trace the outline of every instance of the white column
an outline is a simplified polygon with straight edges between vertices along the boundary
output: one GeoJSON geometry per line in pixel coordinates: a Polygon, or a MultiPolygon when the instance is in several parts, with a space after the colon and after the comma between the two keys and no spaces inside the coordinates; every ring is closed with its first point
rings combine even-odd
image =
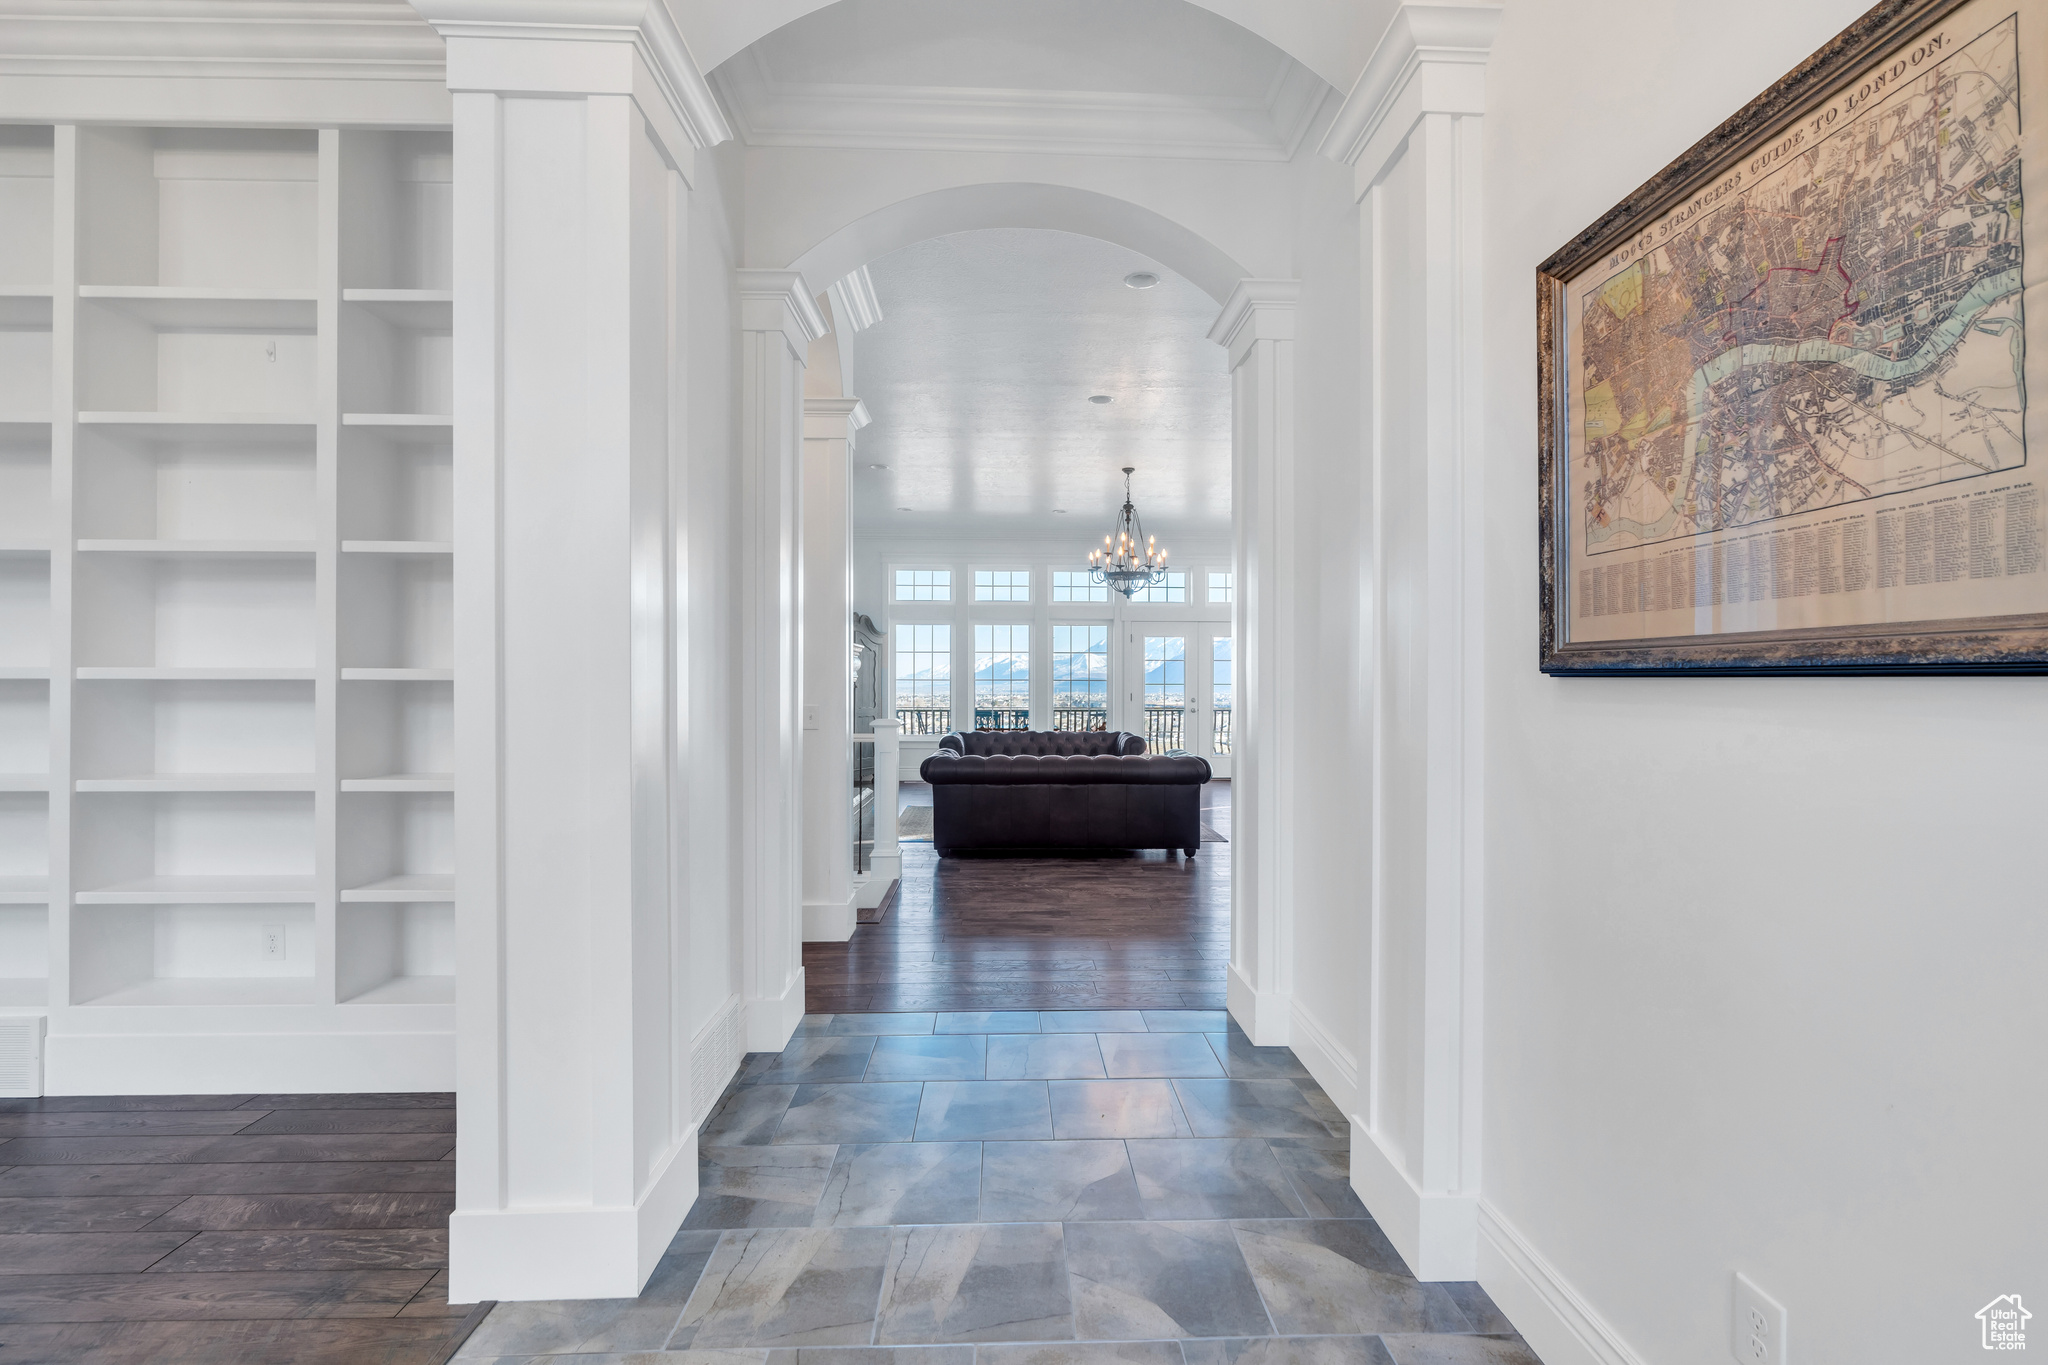
{"type": "Polygon", "coordinates": [[[647,5],[641,25],[584,31],[545,0],[421,0],[446,41],[455,120],[455,711],[458,778],[457,1209],[450,1221],[451,1293],[456,1300],[633,1296],[646,1281],[696,1194],[696,1143],[674,1020],[684,1014],[680,913],[670,888],[674,679],[670,470],[682,433],[671,426],[679,368],[673,342],[681,300],[675,240],[694,148],[729,135],[658,3],[647,5]]]}
{"type": "Polygon", "coordinates": [[[1295,566],[1294,334],[1298,281],[1244,280],[1238,284],[1208,336],[1229,350],[1233,391],[1233,500],[1236,588],[1233,614],[1238,733],[1233,737],[1232,949],[1227,998],[1230,1014],[1260,1047],[1290,1042],[1292,978],[1292,790],[1297,723],[1292,662],[1297,651],[1289,585],[1295,566]]]}
{"type": "Polygon", "coordinates": [[[1479,1273],[1480,990],[1483,869],[1481,736],[1482,546],[1479,178],[1485,61],[1500,12],[1488,4],[1404,4],[1330,129],[1322,151],[1354,167],[1360,219],[1367,495],[1363,512],[1373,549],[1364,666],[1372,720],[1370,923],[1363,977],[1361,1035],[1367,1040],[1353,1124],[1352,1183],[1413,1271],[1423,1279],[1471,1280],[1479,1273]]]}
{"type": "Polygon", "coordinates": [[[856,432],[871,420],[859,398],[811,397],[804,399],[803,458],[804,660],[802,755],[804,831],[802,937],[805,941],[846,941],[856,927],[853,851],[855,809],[852,804],[852,651],[853,573],[849,464],[856,432]]]}
{"type": "Polygon", "coordinates": [[[741,433],[745,549],[740,568],[743,743],[741,853],[746,1046],[749,1051],[780,1051],[802,1018],[804,994],[801,954],[803,885],[800,745],[802,661],[803,520],[802,515],[803,375],[809,342],[825,335],[825,323],[802,276],[790,271],[739,270],[742,336],[741,433]]]}

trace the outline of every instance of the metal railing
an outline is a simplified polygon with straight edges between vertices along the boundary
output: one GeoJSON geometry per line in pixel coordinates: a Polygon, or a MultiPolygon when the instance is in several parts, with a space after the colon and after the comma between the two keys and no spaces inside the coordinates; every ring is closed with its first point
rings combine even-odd
{"type": "Polygon", "coordinates": [[[901,728],[900,733],[907,736],[944,735],[952,729],[951,707],[898,707],[895,714],[901,728]]]}
{"type": "Polygon", "coordinates": [[[1184,747],[1184,728],[1185,708],[1176,706],[1160,706],[1148,704],[1145,709],[1145,738],[1148,752],[1161,753],[1184,747]]]}
{"type": "Polygon", "coordinates": [[[857,741],[854,746],[852,801],[853,805],[853,870],[857,876],[871,871],[874,840],[876,774],[875,761],[875,744],[871,741],[857,741]]]}
{"type": "Polygon", "coordinates": [[[977,706],[974,713],[974,727],[979,731],[1029,730],[1030,726],[1030,713],[1028,707],[991,707],[977,706]]]}
{"type": "Polygon", "coordinates": [[[1077,732],[1106,730],[1107,713],[1104,707],[1057,707],[1053,709],[1054,731],[1077,732]]]}
{"type": "Polygon", "coordinates": [[[1227,755],[1231,753],[1232,717],[1232,709],[1226,705],[1215,708],[1212,741],[1212,752],[1218,755],[1227,755]]]}

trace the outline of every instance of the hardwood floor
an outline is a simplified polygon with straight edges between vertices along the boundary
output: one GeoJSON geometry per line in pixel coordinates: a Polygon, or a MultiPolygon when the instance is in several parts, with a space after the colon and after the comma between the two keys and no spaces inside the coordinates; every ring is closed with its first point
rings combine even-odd
{"type": "Polygon", "coordinates": [[[91,1365],[436,1365],[448,1358],[488,1308],[446,1302],[447,1219],[454,1202],[454,1108],[450,1094],[78,1097],[0,1101],[0,1362],[79,1362],[91,1365]]]}
{"type": "MultiPolygon", "coordinates": [[[[902,884],[895,906],[881,924],[861,925],[848,942],[805,944],[806,1009],[813,1013],[925,1010],[1220,1008],[1224,1005],[1230,926],[1230,844],[1205,841],[1197,858],[1154,852],[1078,856],[1051,854],[936,856],[930,843],[904,843],[902,884]]],[[[1229,785],[1214,782],[1204,789],[1204,820],[1228,839],[1229,785]]],[[[929,788],[908,787],[905,804],[928,802],[929,788]]]]}

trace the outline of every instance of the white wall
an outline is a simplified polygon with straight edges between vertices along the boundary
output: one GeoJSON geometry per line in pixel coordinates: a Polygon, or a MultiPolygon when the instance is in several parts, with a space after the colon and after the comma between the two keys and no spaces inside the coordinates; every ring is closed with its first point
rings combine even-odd
{"type": "MultiPolygon", "coordinates": [[[[1570,6],[1510,0],[1489,71],[1485,127],[1489,517],[1484,1199],[1646,1362],[1707,1365],[1728,1359],[1731,1273],[1742,1269],[1789,1309],[1792,1362],[1937,1362],[1978,1355],[1976,1310],[1999,1293],[2048,1296],[2048,1183],[2040,1175],[2048,1005],[2039,822],[2048,804],[2048,711],[2035,678],[1736,678],[1548,679],[1537,672],[1534,271],[1537,263],[1866,9],[1863,0],[1582,0],[1570,6]]],[[[1483,1247],[1481,1278],[1513,1314],[1528,1295],[1483,1247]]],[[[1580,1359],[1555,1332],[1536,1342],[1552,1365],[1580,1359]]]]}

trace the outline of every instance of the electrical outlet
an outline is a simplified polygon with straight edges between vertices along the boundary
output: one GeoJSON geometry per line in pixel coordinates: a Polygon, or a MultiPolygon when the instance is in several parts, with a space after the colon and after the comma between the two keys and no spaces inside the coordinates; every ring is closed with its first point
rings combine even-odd
{"type": "Polygon", "coordinates": [[[286,956],[286,927],[281,924],[263,925],[262,936],[262,959],[267,960],[284,960],[286,956]]]}
{"type": "Polygon", "coordinates": [[[1737,1271],[1734,1277],[1731,1353],[1741,1365],[1786,1365],[1787,1322],[1785,1309],[1744,1275],[1737,1271]]]}

